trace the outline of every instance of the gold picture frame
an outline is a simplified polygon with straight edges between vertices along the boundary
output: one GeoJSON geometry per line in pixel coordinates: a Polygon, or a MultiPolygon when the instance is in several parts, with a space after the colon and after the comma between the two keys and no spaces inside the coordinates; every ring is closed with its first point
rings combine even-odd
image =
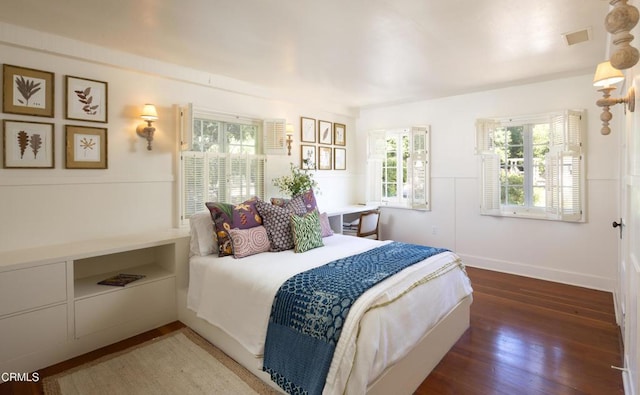
{"type": "Polygon", "coordinates": [[[305,170],[316,170],[316,145],[306,145],[302,144],[300,153],[301,155],[301,160],[300,169],[305,170]]]}
{"type": "Polygon", "coordinates": [[[346,126],[343,124],[338,123],[334,123],[333,127],[334,137],[333,136],[334,145],[341,146],[346,146],[346,126]]]}
{"type": "Polygon", "coordinates": [[[3,64],[3,113],[37,116],[54,118],[54,73],[45,71],[11,65],[3,64]]]}
{"type": "Polygon", "coordinates": [[[316,143],[316,120],[312,118],[305,117],[301,117],[301,143],[316,143]]]}
{"type": "Polygon", "coordinates": [[[65,130],[66,154],[65,167],[68,169],[108,169],[108,157],[107,130],[106,128],[66,125],[65,130]]]}
{"type": "Polygon", "coordinates": [[[54,150],[55,140],[53,123],[34,122],[11,120],[3,120],[3,144],[4,148],[3,163],[3,168],[18,168],[22,169],[43,168],[54,168],[55,164],[55,155],[54,150]]]}
{"type": "Polygon", "coordinates": [[[65,119],[95,122],[108,123],[108,86],[107,82],[84,78],[71,76],[65,76],[65,85],[66,89],[65,100],[65,119]]]}
{"type": "Polygon", "coordinates": [[[332,147],[318,147],[319,152],[318,153],[318,170],[332,170],[332,147]]]}
{"type": "Polygon", "coordinates": [[[331,145],[333,138],[332,123],[328,121],[318,120],[318,140],[319,144],[331,145]]]}

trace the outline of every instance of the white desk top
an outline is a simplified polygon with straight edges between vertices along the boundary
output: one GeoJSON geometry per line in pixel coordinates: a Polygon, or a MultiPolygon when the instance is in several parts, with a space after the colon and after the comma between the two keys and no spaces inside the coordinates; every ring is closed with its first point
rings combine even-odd
{"type": "Polygon", "coordinates": [[[352,205],[346,206],[333,210],[327,212],[327,216],[334,216],[346,214],[357,213],[372,210],[379,208],[376,206],[367,205],[359,204],[352,205]]]}

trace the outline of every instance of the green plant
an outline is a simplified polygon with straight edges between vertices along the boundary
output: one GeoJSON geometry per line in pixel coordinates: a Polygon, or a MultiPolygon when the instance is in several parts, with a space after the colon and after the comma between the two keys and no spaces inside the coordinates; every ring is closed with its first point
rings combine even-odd
{"type": "Polygon", "coordinates": [[[279,177],[273,179],[273,185],[277,187],[282,192],[291,197],[297,196],[313,188],[314,192],[318,192],[317,183],[313,178],[313,174],[306,169],[301,169],[291,163],[290,168],[291,174],[279,177]]]}

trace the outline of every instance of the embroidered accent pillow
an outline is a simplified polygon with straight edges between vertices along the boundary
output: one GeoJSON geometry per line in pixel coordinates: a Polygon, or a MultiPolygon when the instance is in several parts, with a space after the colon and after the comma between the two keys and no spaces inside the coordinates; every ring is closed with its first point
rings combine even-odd
{"type": "Polygon", "coordinates": [[[303,193],[302,193],[304,205],[305,205],[307,212],[310,212],[316,209],[317,209],[317,204],[315,196],[313,189],[311,189],[307,191],[303,193]]]}
{"type": "Polygon", "coordinates": [[[302,201],[302,197],[299,196],[294,198],[282,207],[276,206],[263,201],[258,201],[255,206],[263,220],[263,224],[266,229],[268,237],[270,241],[270,251],[281,251],[293,249],[294,245],[290,222],[290,214],[301,215],[306,214],[306,210],[302,201]]]}
{"type": "Polygon", "coordinates": [[[328,213],[324,212],[320,214],[319,218],[321,230],[321,236],[324,237],[332,236],[334,233],[330,225],[330,223],[328,217],[328,213]]]}
{"type": "Polygon", "coordinates": [[[205,203],[211,214],[212,219],[214,223],[218,246],[218,255],[221,256],[233,255],[233,249],[231,241],[228,234],[229,230],[233,228],[246,229],[261,225],[263,220],[259,215],[255,207],[256,202],[259,200],[256,196],[242,203],[235,205],[218,202],[209,202],[205,203]]]}
{"type": "Polygon", "coordinates": [[[258,226],[247,229],[230,229],[229,234],[232,241],[234,258],[240,258],[264,252],[268,252],[270,248],[270,242],[268,238],[266,230],[264,226],[258,226]]]}
{"type": "Polygon", "coordinates": [[[284,205],[290,201],[290,199],[284,198],[280,198],[272,197],[270,200],[271,204],[276,206],[283,207],[284,207],[284,205]]]}
{"type": "Polygon", "coordinates": [[[316,248],[324,246],[322,241],[321,230],[318,212],[319,211],[315,210],[303,216],[290,215],[290,217],[295,249],[295,253],[301,253],[316,248]]]}
{"type": "MultiPolygon", "coordinates": [[[[297,196],[302,196],[302,201],[305,206],[307,212],[310,212],[317,208],[317,204],[315,196],[313,189],[308,190],[297,196]]],[[[280,207],[284,207],[287,203],[291,201],[291,199],[284,198],[280,198],[272,197],[270,200],[272,204],[280,207]]]]}

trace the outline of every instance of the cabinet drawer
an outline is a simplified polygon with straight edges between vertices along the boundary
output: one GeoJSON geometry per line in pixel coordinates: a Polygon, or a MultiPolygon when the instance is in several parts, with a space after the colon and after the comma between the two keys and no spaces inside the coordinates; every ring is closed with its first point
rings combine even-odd
{"type": "Polygon", "coordinates": [[[44,350],[65,342],[67,334],[67,305],[63,304],[56,306],[34,311],[2,319],[0,319],[0,339],[2,339],[2,345],[0,348],[0,361],[6,362],[18,357],[44,350]]]}
{"type": "Polygon", "coordinates": [[[169,320],[176,315],[176,299],[175,276],[161,280],[142,284],[137,286],[115,287],[114,291],[75,301],[75,337],[79,338],[108,328],[132,321],[148,321],[152,324],[163,319],[169,320]]]}
{"type": "Polygon", "coordinates": [[[66,271],[66,266],[65,262],[56,263],[22,269],[8,271],[0,273],[0,316],[51,304],[62,302],[67,299],[66,271]]]}

